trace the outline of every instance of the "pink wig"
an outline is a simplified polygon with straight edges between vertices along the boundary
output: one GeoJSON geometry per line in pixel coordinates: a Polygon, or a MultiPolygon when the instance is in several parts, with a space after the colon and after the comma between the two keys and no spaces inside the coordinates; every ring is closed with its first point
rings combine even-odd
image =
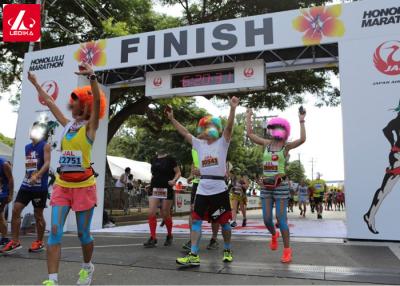
{"type": "MultiPolygon", "coordinates": [[[[267,129],[271,129],[272,131],[271,133],[276,133],[274,132],[273,132],[274,127],[281,127],[287,132],[283,132],[286,134],[281,134],[281,132],[277,131],[277,137],[281,137],[282,139],[286,140],[289,138],[291,129],[290,124],[287,120],[283,118],[275,117],[276,118],[271,118],[267,123],[267,129]]],[[[274,136],[274,134],[271,135],[274,136]]]]}

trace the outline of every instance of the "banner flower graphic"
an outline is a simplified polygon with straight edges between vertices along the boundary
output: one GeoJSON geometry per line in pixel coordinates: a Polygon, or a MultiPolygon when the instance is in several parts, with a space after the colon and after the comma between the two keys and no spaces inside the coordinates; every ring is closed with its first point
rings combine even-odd
{"type": "Polygon", "coordinates": [[[79,49],[74,53],[74,59],[79,62],[83,62],[88,63],[94,66],[102,66],[106,65],[106,61],[107,61],[105,50],[106,44],[106,40],[99,40],[97,41],[93,41],[81,44],[79,49]]]}
{"type": "Polygon", "coordinates": [[[342,37],[345,32],[345,27],[343,22],[337,18],[341,17],[342,9],[341,5],[331,5],[333,6],[319,7],[313,7],[309,9],[302,9],[301,12],[302,15],[294,19],[292,23],[294,29],[300,32],[306,33],[302,37],[304,45],[315,45],[320,44],[323,37],[342,37]]]}

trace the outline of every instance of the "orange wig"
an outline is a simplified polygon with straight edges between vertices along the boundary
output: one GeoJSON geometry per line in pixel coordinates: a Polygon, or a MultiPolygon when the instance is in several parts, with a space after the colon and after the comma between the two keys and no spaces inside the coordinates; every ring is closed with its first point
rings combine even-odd
{"type": "MultiPolygon", "coordinates": [[[[83,110],[87,105],[89,109],[89,114],[91,113],[93,106],[93,96],[91,88],[91,86],[89,85],[81,87],[78,87],[72,91],[70,99],[70,103],[71,103],[75,100],[74,99],[72,95],[75,95],[78,99],[83,110]]],[[[100,119],[104,117],[106,112],[106,98],[104,93],[100,88],[100,110],[99,117],[100,119]]]]}

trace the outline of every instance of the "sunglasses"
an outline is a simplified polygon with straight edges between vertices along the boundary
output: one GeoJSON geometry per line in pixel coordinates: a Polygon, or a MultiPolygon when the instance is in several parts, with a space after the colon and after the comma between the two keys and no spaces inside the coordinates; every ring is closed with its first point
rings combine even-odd
{"type": "Polygon", "coordinates": [[[267,126],[267,129],[285,129],[285,127],[281,125],[277,124],[279,125],[271,125],[267,126]]]}

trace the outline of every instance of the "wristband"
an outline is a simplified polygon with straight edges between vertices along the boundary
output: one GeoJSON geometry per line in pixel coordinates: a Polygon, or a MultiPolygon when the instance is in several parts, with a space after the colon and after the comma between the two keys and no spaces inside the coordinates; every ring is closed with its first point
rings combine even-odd
{"type": "Polygon", "coordinates": [[[305,123],[305,120],[300,120],[300,123],[305,123]]]}
{"type": "Polygon", "coordinates": [[[91,81],[93,81],[97,80],[97,76],[95,74],[91,74],[86,77],[91,81]]]}

